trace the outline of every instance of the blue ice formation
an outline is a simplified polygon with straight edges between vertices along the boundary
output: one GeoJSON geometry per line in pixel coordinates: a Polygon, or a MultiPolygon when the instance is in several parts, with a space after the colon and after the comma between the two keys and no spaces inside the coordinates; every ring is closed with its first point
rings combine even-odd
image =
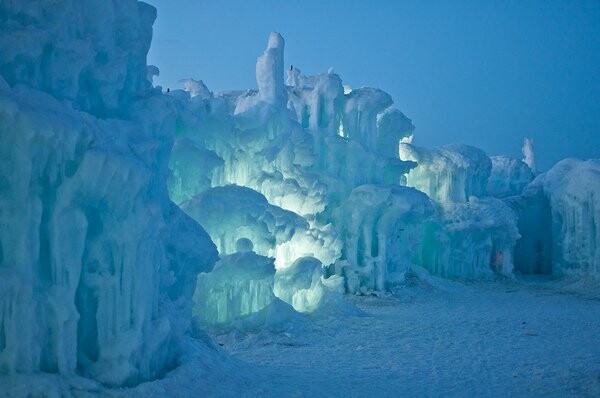
{"type": "MultiPolygon", "coordinates": [[[[290,69],[285,84],[282,75],[284,41],[278,33],[272,33],[267,48],[257,61],[256,70],[258,90],[212,94],[201,81],[185,81],[186,90],[171,92],[181,108],[189,111],[177,134],[175,148],[184,148],[180,157],[174,152],[170,162],[172,176],[177,182],[171,192],[181,198],[183,208],[206,228],[222,253],[229,253],[236,238],[245,237],[255,240],[258,253],[275,258],[276,269],[283,270],[302,257],[314,257],[323,264],[323,279],[334,276],[343,277],[346,293],[385,290],[403,280],[404,273],[414,266],[420,266],[443,277],[478,279],[529,271],[523,246],[534,233],[525,226],[524,220],[535,216],[518,208],[516,198],[531,197],[524,193],[536,175],[532,141],[525,139],[524,161],[502,156],[490,157],[480,149],[464,145],[450,145],[438,148],[424,148],[413,144],[414,127],[409,119],[393,106],[391,97],[381,90],[370,88],[351,89],[332,71],[314,76],[306,76],[296,67],[290,69]],[[201,177],[187,182],[183,177],[190,169],[201,177]],[[191,152],[203,160],[194,161],[191,152]],[[203,186],[193,186],[203,180],[203,186]]],[[[598,278],[597,272],[585,263],[595,263],[596,246],[590,245],[585,261],[571,261],[575,276],[598,278]]],[[[556,243],[537,240],[537,245],[556,254],[547,268],[561,276],[565,257],[558,254],[556,243]]]]}
{"type": "Polygon", "coordinates": [[[202,81],[184,79],[184,89],[164,93],[150,82],[159,69],[146,63],[156,9],[136,0],[3,2],[0,14],[0,374],[46,372],[87,377],[112,386],[130,385],[160,377],[178,364],[193,318],[208,327],[281,320],[294,311],[312,313],[323,303],[335,303],[342,293],[366,293],[391,289],[417,266],[444,277],[477,279],[524,272],[600,280],[600,161],[565,159],[546,173],[536,173],[532,141],[525,141],[524,160],[488,156],[479,149],[463,145],[423,148],[413,144],[414,126],[384,91],[372,88],[349,88],[333,70],[311,77],[292,67],[284,82],[284,39],[274,32],[256,63],[257,90],[212,93],[202,81]]]}
{"type": "Polygon", "coordinates": [[[216,257],[215,246],[203,229],[169,200],[166,183],[171,148],[175,134],[176,114],[170,109],[171,100],[149,85],[145,59],[150,43],[156,9],[133,0],[111,1],[8,2],[0,6],[0,232],[0,373],[41,372],[84,375],[110,385],[132,384],[159,377],[177,364],[181,342],[190,324],[197,273],[211,269],[216,257]]]}

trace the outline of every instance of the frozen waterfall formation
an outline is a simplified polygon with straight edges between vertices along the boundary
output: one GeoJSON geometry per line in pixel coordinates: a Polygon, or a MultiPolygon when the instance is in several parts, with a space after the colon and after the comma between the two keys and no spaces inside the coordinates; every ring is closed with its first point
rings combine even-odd
{"type": "Polygon", "coordinates": [[[496,274],[542,273],[600,280],[600,160],[563,160],[547,173],[535,175],[532,141],[525,143],[523,161],[501,156],[490,158],[478,148],[460,145],[424,149],[411,144],[414,128],[410,120],[393,106],[389,94],[375,88],[347,88],[333,71],[310,77],[291,67],[284,83],[284,39],[274,32],[256,65],[257,89],[213,94],[202,81],[184,79],[184,89],[164,93],[149,82],[159,69],[145,64],[157,10],[136,0],[41,1],[33,2],[3,2],[0,11],[0,374],[43,372],[91,378],[108,385],[129,385],[159,377],[177,364],[194,315],[206,327],[225,328],[244,319],[275,321],[295,311],[309,313],[337,300],[343,292],[364,293],[389,289],[402,281],[411,267],[423,267],[436,275],[460,278],[489,278],[496,274]]]}

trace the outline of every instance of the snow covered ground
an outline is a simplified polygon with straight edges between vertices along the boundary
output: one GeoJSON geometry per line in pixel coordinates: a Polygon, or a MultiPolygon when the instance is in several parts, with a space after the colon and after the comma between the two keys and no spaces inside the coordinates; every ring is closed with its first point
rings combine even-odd
{"type": "Polygon", "coordinates": [[[364,312],[363,316],[338,317],[317,322],[312,330],[288,340],[258,340],[250,344],[237,343],[224,345],[234,356],[278,376],[257,384],[250,391],[256,394],[305,396],[600,396],[600,302],[597,296],[565,294],[546,286],[508,282],[482,284],[454,285],[442,290],[417,285],[400,290],[397,297],[371,298],[358,297],[351,300],[364,312]]]}
{"type": "Polygon", "coordinates": [[[411,276],[405,286],[398,288],[393,295],[371,296],[345,296],[348,305],[345,311],[306,315],[289,322],[285,331],[198,337],[215,343],[212,349],[201,343],[190,343],[182,365],[160,380],[144,383],[132,389],[106,389],[88,379],[62,377],[48,374],[38,376],[35,390],[27,381],[27,375],[8,377],[0,375],[1,396],[31,396],[186,397],[364,397],[437,396],[520,397],[527,396],[562,397],[569,396],[600,397],[600,290],[537,277],[510,279],[465,284],[432,278],[427,282],[411,276]]]}

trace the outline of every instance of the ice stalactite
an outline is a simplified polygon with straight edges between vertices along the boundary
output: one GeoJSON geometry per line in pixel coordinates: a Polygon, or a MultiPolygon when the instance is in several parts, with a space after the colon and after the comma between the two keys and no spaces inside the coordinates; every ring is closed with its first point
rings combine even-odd
{"type": "Polygon", "coordinates": [[[472,279],[491,277],[494,272],[507,275],[512,274],[514,246],[519,237],[516,214],[500,200],[485,197],[490,190],[500,196],[518,194],[532,177],[526,165],[503,158],[490,159],[482,150],[464,145],[453,145],[437,148],[422,148],[406,143],[400,143],[400,159],[414,160],[418,164],[407,176],[407,184],[421,190],[429,195],[436,204],[436,215],[427,222],[423,246],[422,265],[433,273],[441,276],[472,279]]]}
{"type": "Polygon", "coordinates": [[[181,345],[191,321],[192,296],[197,273],[210,268],[216,259],[216,249],[202,228],[169,201],[166,185],[168,159],[175,131],[175,119],[166,97],[151,88],[145,59],[156,9],[144,3],[129,1],[48,2],[34,6],[18,2],[3,4],[0,36],[0,240],[2,247],[0,266],[0,372],[80,374],[110,385],[129,385],[159,377],[178,363],[181,345]]]}
{"type": "Polygon", "coordinates": [[[485,196],[487,182],[492,168],[492,163],[488,156],[480,149],[465,145],[452,145],[436,148],[429,148],[419,147],[406,143],[400,143],[400,159],[417,162],[418,166],[411,170],[407,176],[407,185],[412,186],[424,192],[436,202],[466,202],[470,196],[485,196]]]}
{"type": "MultiPolygon", "coordinates": [[[[283,38],[273,32],[265,51],[258,59],[256,67],[258,91],[234,92],[197,96],[190,95],[197,85],[186,79],[186,92],[170,92],[179,107],[178,132],[170,164],[171,170],[170,185],[171,195],[186,211],[207,228],[222,254],[231,254],[236,239],[243,237],[252,238],[257,254],[275,257],[278,270],[290,266],[298,259],[307,256],[317,258],[328,268],[341,258],[341,247],[345,244],[340,234],[341,222],[332,215],[347,199],[355,187],[366,184],[389,184],[391,189],[404,181],[403,175],[417,164],[411,161],[401,161],[398,157],[399,140],[413,134],[414,126],[400,111],[390,108],[392,101],[387,93],[373,88],[359,88],[345,94],[341,78],[332,71],[314,76],[304,76],[298,68],[292,67],[288,72],[288,86],[283,85],[283,38]]],[[[377,287],[383,289],[384,282],[377,287]]]]}
{"type": "Polygon", "coordinates": [[[199,274],[198,285],[194,299],[195,303],[194,313],[203,324],[209,327],[227,327],[237,320],[259,312],[271,304],[275,298],[273,291],[275,269],[273,259],[255,254],[252,243],[248,238],[240,238],[237,243],[238,252],[223,256],[211,272],[199,274]]]}
{"type": "Polygon", "coordinates": [[[336,225],[340,227],[344,243],[342,260],[336,264],[336,273],[343,275],[346,280],[347,290],[351,292],[368,291],[383,291],[396,282],[401,282],[411,265],[419,263],[424,221],[434,212],[429,198],[424,194],[414,189],[398,186],[363,185],[354,189],[348,200],[336,213],[337,221],[336,225]]]}
{"type": "Polygon", "coordinates": [[[519,213],[522,238],[518,246],[518,256],[516,260],[519,270],[525,273],[551,273],[557,276],[565,275],[580,278],[600,279],[600,199],[600,160],[588,160],[566,159],[559,162],[546,173],[540,175],[530,184],[521,198],[513,203],[519,213]]]}

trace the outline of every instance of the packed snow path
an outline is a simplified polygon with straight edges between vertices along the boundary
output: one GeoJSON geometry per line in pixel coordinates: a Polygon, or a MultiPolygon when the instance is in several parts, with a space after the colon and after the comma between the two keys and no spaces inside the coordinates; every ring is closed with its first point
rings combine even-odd
{"type": "Polygon", "coordinates": [[[242,342],[223,342],[226,349],[234,356],[252,365],[255,372],[276,375],[267,378],[258,377],[248,386],[245,395],[358,397],[377,396],[600,396],[600,301],[598,296],[563,293],[545,284],[497,282],[477,285],[448,285],[443,291],[420,285],[401,289],[395,297],[358,297],[351,299],[364,312],[364,316],[337,317],[315,323],[313,329],[289,338],[256,337],[242,342]]]}

